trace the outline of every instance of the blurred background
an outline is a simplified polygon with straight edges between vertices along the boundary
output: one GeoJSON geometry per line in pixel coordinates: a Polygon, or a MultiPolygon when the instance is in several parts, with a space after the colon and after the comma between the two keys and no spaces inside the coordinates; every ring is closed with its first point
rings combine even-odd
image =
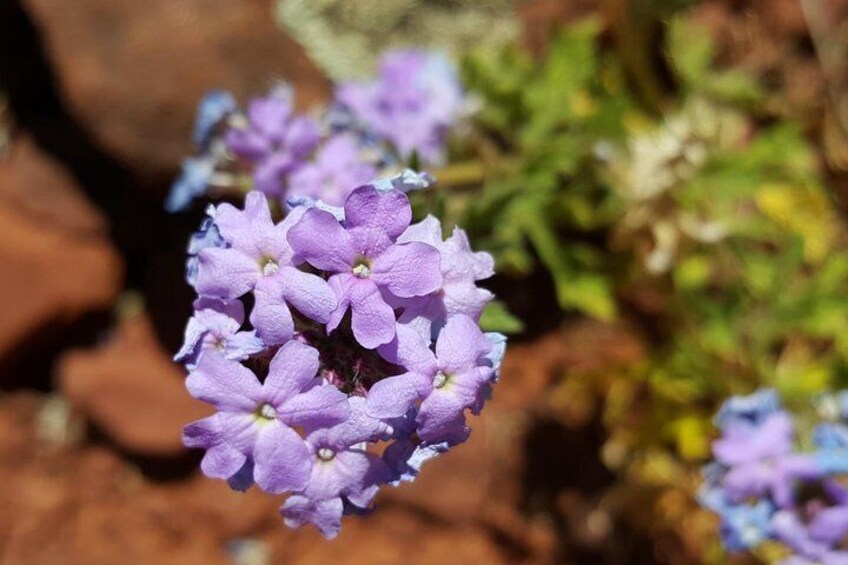
{"type": "Polygon", "coordinates": [[[709,459],[710,418],[724,397],[766,385],[778,387],[789,405],[848,385],[848,255],[845,220],[848,202],[848,2],[841,0],[443,0],[253,0],[6,0],[0,3],[0,564],[221,563],[723,563],[715,517],[695,503],[700,466],[709,459]],[[496,254],[500,275],[488,282],[502,303],[486,324],[512,334],[501,382],[468,443],[429,464],[416,482],[382,492],[372,517],[348,519],[338,540],[326,542],[313,529],[288,530],[275,512],[280,500],[254,492],[239,494],[198,474],[199,453],[183,449],[181,426],[207,413],[183,388],[184,370],[169,359],[179,346],[193,296],[183,279],[185,244],[202,217],[202,205],[182,214],[166,214],[162,203],[187,153],[197,100],[211,88],[230,89],[241,101],[264,92],[275,78],[293,83],[301,109],[328,99],[333,81],[370,75],[382,50],[410,44],[450,51],[479,107],[469,144],[436,176],[444,217],[466,226],[476,247],[496,254]]]}

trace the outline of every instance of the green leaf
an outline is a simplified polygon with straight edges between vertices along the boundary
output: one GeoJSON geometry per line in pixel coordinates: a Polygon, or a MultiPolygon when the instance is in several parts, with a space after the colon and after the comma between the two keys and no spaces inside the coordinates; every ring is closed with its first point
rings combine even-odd
{"type": "Polygon", "coordinates": [[[493,332],[498,332],[506,334],[516,334],[524,331],[524,323],[518,318],[509,312],[505,304],[496,300],[489,303],[485,308],[480,319],[480,325],[484,331],[493,332]]]}

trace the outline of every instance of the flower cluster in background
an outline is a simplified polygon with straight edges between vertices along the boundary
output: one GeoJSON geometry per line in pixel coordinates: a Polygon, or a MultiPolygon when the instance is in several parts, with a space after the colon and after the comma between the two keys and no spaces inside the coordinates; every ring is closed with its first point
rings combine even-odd
{"type": "Polygon", "coordinates": [[[467,104],[456,71],[448,60],[439,54],[412,50],[388,52],[383,59],[378,77],[369,82],[351,82],[337,86],[334,99],[327,107],[314,114],[295,112],[292,89],[278,84],[265,96],[251,100],[245,111],[240,110],[234,98],[227,92],[211,92],[200,102],[193,139],[199,155],[185,159],[182,173],[175,183],[165,206],[170,211],[182,211],[196,198],[206,195],[244,194],[250,190],[259,190],[280,204],[290,197],[312,198],[339,207],[349,192],[379,176],[398,172],[407,164],[435,165],[444,163],[449,132],[464,114],[467,104]]]}
{"type": "Polygon", "coordinates": [[[730,398],[722,406],[714,420],[722,435],[713,444],[714,461],[704,469],[705,482],[699,497],[702,504],[720,515],[722,541],[729,551],[760,550],[770,540],[779,541],[783,564],[848,564],[848,547],[844,544],[848,528],[848,489],[845,484],[848,462],[848,398],[845,393],[820,400],[823,420],[815,424],[809,437],[796,437],[797,429],[806,427],[782,407],[777,392],[772,389],[763,389],[748,396],[730,398]]]}
{"type": "MultiPolygon", "coordinates": [[[[274,222],[266,194],[257,190],[247,194],[243,211],[227,203],[213,206],[190,247],[188,278],[198,295],[183,347],[175,357],[190,369],[186,385],[193,396],[215,406],[217,413],[184,428],[185,445],[207,450],[200,466],[206,475],[227,480],[234,489],[243,490],[255,485],[271,494],[290,493],[280,511],[288,525],[314,524],[329,538],[339,533],[342,514],[367,512],[380,486],[414,479],[424,462],[467,439],[466,411],[478,414],[491,393],[505,348],[505,337],[482,332],[477,322],[492,294],[475,284],[493,274],[492,256],[472,251],[462,229],[443,240],[439,221],[431,216],[412,226],[412,210],[405,192],[428,185],[428,176],[407,171],[399,176],[354,188],[339,207],[299,198],[281,222],[274,222]]],[[[266,99],[252,118],[273,116],[278,124],[287,111],[266,99]]],[[[266,147],[259,140],[254,145],[242,130],[236,135],[244,147],[266,147]]],[[[311,126],[292,123],[299,144],[311,126]]]]}

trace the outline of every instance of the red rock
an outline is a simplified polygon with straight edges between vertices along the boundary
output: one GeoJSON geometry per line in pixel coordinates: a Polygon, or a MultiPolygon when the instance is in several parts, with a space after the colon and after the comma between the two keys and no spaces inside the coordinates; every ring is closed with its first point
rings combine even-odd
{"type": "Polygon", "coordinates": [[[212,413],[208,406],[191,398],[184,388],[184,371],[171,361],[169,355],[158,342],[149,320],[141,315],[123,322],[108,342],[93,350],[69,352],[60,360],[57,370],[60,386],[70,403],[126,450],[149,455],[173,455],[182,452],[181,433],[183,425],[212,413]]]}
{"type": "Polygon", "coordinates": [[[82,236],[87,235],[93,236],[106,235],[108,228],[105,218],[88,200],[69,172],[42,152],[30,135],[24,132],[15,137],[8,154],[0,160],[0,198],[4,204],[24,213],[34,221],[42,221],[50,227],[63,229],[82,236]]]}
{"type": "Polygon", "coordinates": [[[16,393],[0,398],[0,522],[0,563],[67,564],[149,563],[226,563],[226,541],[239,536],[252,536],[272,527],[284,531],[276,512],[279,499],[254,491],[244,494],[231,491],[223,481],[214,481],[196,474],[183,481],[154,482],[145,478],[130,464],[104,446],[56,449],[38,443],[36,429],[37,416],[44,405],[42,397],[29,393],[16,393]]]}
{"type": "Polygon", "coordinates": [[[288,533],[270,531],[267,536],[272,548],[273,562],[297,565],[323,564],[328,563],[382,565],[402,563],[417,564],[448,563],[475,563],[496,564],[508,562],[495,541],[482,527],[470,525],[456,526],[442,524],[410,511],[397,508],[383,508],[366,518],[346,520],[344,527],[338,538],[328,543],[311,527],[288,533]]]}
{"type": "Polygon", "coordinates": [[[108,308],[115,298],[121,285],[122,265],[117,253],[108,240],[105,220],[86,200],[81,191],[63,168],[39,151],[30,138],[24,135],[15,139],[8,157],[0,161],[0,292],[4,312],[0,319],[0,359],[13,352],[15,348],[29,339],[27,346],[34,349],[39,344],[32,339],[39,332],[47,334],[60,329],[89,311],[108,308]]]}
{"type": "Polygon", "coordinates": [[[142,2],[115,2],[111,0],[24,0],[23,5],[40,29],[51,61],[58,76],[59,87],[74,116],[112,153],[141,175],[173,175],[181,158],[190,151],[189,138],[197,102],[207,90],[219,88],[231,90],[241,99],[264,92],[273,78],[282,78],[295,84],[300,102],[312,102],[322,97],[328,90],[327,82],[298,45],[275,26],[272,16],[273,0],[234,2],[230,0],[149,0],[142,2]]]}

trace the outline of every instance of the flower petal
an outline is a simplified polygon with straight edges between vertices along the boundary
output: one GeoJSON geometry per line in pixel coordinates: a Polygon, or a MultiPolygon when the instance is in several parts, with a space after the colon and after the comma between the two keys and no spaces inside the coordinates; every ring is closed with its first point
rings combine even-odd
{"type": "Polygon", "coordinates": [[[395,239],[408,227],[412,218],[411,206],[406,195],[396,189],[382,193],[372,186],[368,185],[356,189],[347,198],[344,205],[346,222],[347,227],[369,226],[378,228],[385,232],[390,238],[395,239]]]}
{"type": "Polygon", "coordinates": [[[268,399],[274,406],[278,406],[287,400],[296,396],[314,381],[319,367],[319,352],[314,348],[298,341],[289,341],[278,350],[270,363],[268,375],[263,386],[268,395],[268,399]]]}
{"type": "Polygon", "coordinates": [[[337,303],[335,310],[331,313],[327,323],[326,330],[328,334],[333,332],[341,322],[350,305],[352,291],[358,280],[355,276],[349,273],[341,273],[330,277],[328,284],[336,297],[337,303]]]}
{"type": "Polygon", "coordinates": [[[350,407],[348,403],[347,396],[332,385],[326,384],[320,379],[315,379],[315,386],[306,391],[286,400],[277,407],[278,418],[290,425],[303,426],[309,428],[326,427],[341,423],[350,416],[350,407]]]}
{"type": "Polygon", "coordinates": [[[371,278],[378,284],[385,287],[393,294],[401,298],[426,295],[439,289],[443,282],[440,270],[440,256],[437,249],[429,245],[417,242],[412,242],[392,246],[376,258],[373,263],[371,278]]]}
{"type": "Polygon", "coordinates": [[[294,322],[289,308],[284,299],[278,282],[272,278],[265,277],[259,280],[254,291],[255,304],[250,316],[250,321],[257,331],[261,339],[268,345],[274,345],[282,343],[292,338],[294,331],[294,322]]]}
{"type": "Polygon", "coordinates": [[[396,322],[393,309],[384,300],[375,284],[369,280],[357,280],[350,288],[351,327],[358,343],[367,349],[373,349],[392,340],[395,334],[396,322]]]}
{"type": "Polygon", "coordinates": [[[397,243],[403,243],[415,241],[425,243],[437,248],[442,244],[442,229],[440,221],[432,215],[428,215],[425,219],[415,224],[410,225],[397,239],[397,243]]]}
{"type": "Polygon", "coordinates": [[[323,270],[335,272],[344,272],[350,270],[355,258],[355,254],[348,235],[339,222],[329,213],[315,208],[311,208],[305,211],[299,222],[290,228],[287,237],[290,244],[295,253],[316,268],[323,270]]]}
{"type": "Polygon", "coordinates": [[[198,254],[198,269],[196,285],[198,293],[202,295],[228,299],[238,298],[253,288],[260,276],[259,264],[252,258],[237,249],[227,248],[205,248],[198,254]]]}
{"type": "Polygon", "coordinates": [[[477,366],[481,359],[491,351],[492,345],[474,320],[464,315],[458,315],[450,318],[440,332],[436,345],[436,353],[440,369],[447,373],[459,373],[477,366]]]}
{"type": "Polygon", "coordinates": [[[227,338],[224,347],[223,354],[228,359],[241,361],[264,350],[266,345],[258,336],[256,331],[245,331],[238,332],[227,338]]]}
{"type": "Polygon", "coordinates": [[[195,370],[190,372],[186,380],[186,386],[189,392],[193,397],[211,404],[220,410],[231,412],[251,412],[256,408],[257,400],[261,398],[261,385],[253,373],[238,362],[229,360],[218,354],[210,354],[202,356],[195,370]]]}
{"type": "Polygon", "coordinates": [[[241,247],[251,240],[256,230],[274,227],[266,197],[262,192],[252,191],[247,194],[245,198],[244,211],[240,210],[228,203],[224,203],[217,206],[215,216],[215,223],[221,236],[234,247],[241,247]]]}
{"type": "Polygon", "coordinates": [[[245,455],[227,444],[218,444],[206,450],[201,462],[201,469],[205,476],[212,478],[228,479],[237,473],[242,467],[247,459],[245,455]]]}
{"type": "Polygon", "coordinates": [[[292,429],[279,422],[272,422],[264,425],[259,433],[254,452],[254,479],[259,486],[268,493],[277,494],[290,490],[302,490],[308,483],[312,463],[312,459],[308,447],[301,437],[292,429]]]}
{"type": "Polygon", "coordinates": [[[396,336],[392,341],[378,348],[378,353],[385,359],[390,362],[401,366],[408,370],[419,374],[433,376],[437,372],[436,355],[430,350],[429,341],[413,328],[399,324],[396,329],[396,336]]]}
{"type": "Polygon", "coordinates": [[[308,523],[315,525],[326,539],[336,538],[341,528],[341,520],[343,512],[343,503],[340,497],[319,501],[314,501],[302,495],[293,495],[288,498],[280,509],[280,513],[283,517],[286,525],[292,528],[296,528],[308,523]]]}
{"type": "Polygon", "coordinates": [[[290,305],[303,315],[319,323],[326,323],[339,303],[335,294],[325,280],[318,276],[290,267],[284,267],[276,276],[282,295],[290,305]]]}
{"type": "Polygon", "coordinates": [[[466,439],[470,432],[465,422],[464,408],[463,401],[456,395],[437,390],[422,402],[417,418],[419,437],[426,442],[433,443],[447,441],[451,443],[460,443],[466,439]]]}
{"type": "Polygon", "coordinates": [[[377,418],[393,418],[402,416],[418,401],[426,397],[432,389],[432,377],[410,372],[401,375],[387,378],[379,381],[372,386],[368,393],[367,400],[367,410],[370,415],[377,418]]]}

